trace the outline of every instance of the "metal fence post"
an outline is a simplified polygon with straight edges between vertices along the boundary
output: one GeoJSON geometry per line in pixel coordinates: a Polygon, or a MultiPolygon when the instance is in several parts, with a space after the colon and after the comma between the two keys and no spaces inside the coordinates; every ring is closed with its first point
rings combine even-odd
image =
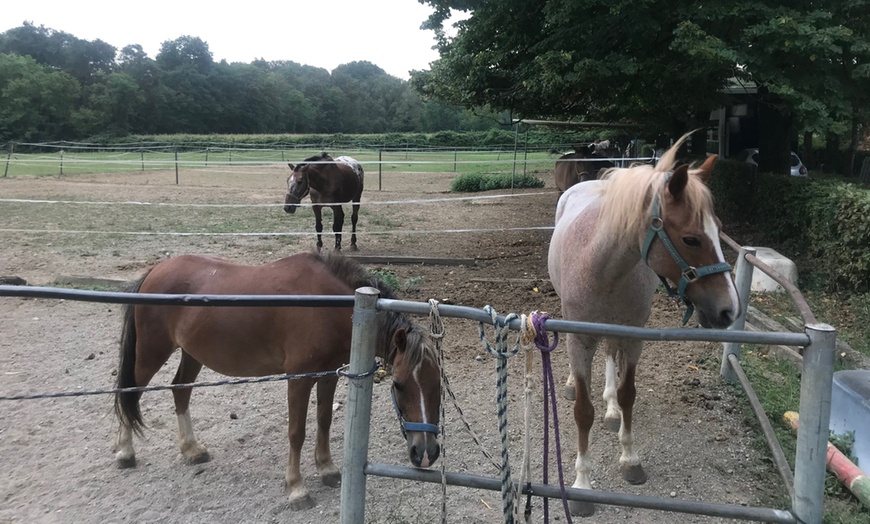
{"type": "Polygon", "coordinates": [[[794,495],[792,503],[794,513],[801,523],[813,524],[822,522],[827,449],[829,436],[830,410],[835,352],[836,330],[828,324],[808,324],[805,330],[810,339],[810,344],[803,349],[803,368],[801,376],[800,413],[795,461],[795,472],[794,495]]]}
{"type": "Polygon", "coordinates": [[[9,166],[14,149],[14,142],[9,141],[9,150],[8,152],[6,164],[3,177],[4,176],[5,178],[8,174],[9,166]]]}
{"type": "Polygon", "coordinates": [[[383,161],[383,150],[379,148],[378,153],[378,191],[382,191],[382,183],[383,161]]]}
{"type": "MultiPolygon", "coordinates": [[[[754,268],[744,257],[748,254],[754,255],[757,249],[744,246],[739,250],[735,273],[735,281],[740,301],[740,310],[735,321],[728,329],[733,330],[743,330],[745,326],[745,321],[751,289],[751,285],[754,268]]],[[[737,383],[737,377],[728,360],[728,355],[733,354],[739,359],[740,355],[740,343],[734,342],[724,342],[723,347],[722,361],[720,369],[720,376],[725,380],[731,383],[737,383]]]]}
{"type": "MultiPolygon", "coordinates": [[[[367,459],[371,413],[373,382],[373,375],[363,379],[351,380],[348,387],[348,396],[344,438],[344,456],[342,466],[340,517],[341,524],[363,524],[365,515],[365,502],[366,480],[364,469],[367,459]]],[[[371,287],[363,287],[356,290],[353,317],[353,334],[349,366],[349,374],[363,373],[371,369],[375,359],[377,331],[376,317],[377,313],[376,307],[379,291],[371,287]]]]}

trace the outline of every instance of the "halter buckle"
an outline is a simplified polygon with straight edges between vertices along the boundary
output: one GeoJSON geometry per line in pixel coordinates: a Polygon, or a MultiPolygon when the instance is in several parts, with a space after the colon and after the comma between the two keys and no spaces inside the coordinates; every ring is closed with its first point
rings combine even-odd
{"type": "Polygon", "coordinates": [[[682,273],[682,276],[690,283],[700,278],[696,268],[692,266],[688,266],[682,273]]]}
{"type": "Polygon", "coordinates": [[[664,225],[664,223],[661,217],[656,216],[651,219],[650,225],[650,229],[657,232],[663,229],[664,225]]]}

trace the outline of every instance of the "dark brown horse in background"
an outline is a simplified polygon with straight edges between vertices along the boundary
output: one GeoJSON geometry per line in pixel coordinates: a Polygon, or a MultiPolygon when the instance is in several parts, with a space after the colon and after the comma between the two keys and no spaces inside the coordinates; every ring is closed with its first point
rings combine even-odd
{"type": "Polygon", "coordinates": [[[324,204],[330,206],[334,214],[333,230],[335,237],[335,250],[340,251],[344,216],[343,203],[352,202],[351,229],[351,250],[357,250],[356,233],[360,200],[364,185],[364,172],[361,164],[351,157],[343,156],[333,159],[325,152],[306,159],[298,165],[288,164],[292,171],[287,180],[284,211],[292,215],[303,198],[309,194],[313,207],[317,237],[317,249],[321,249],[323,244],[321,234],[323,229],[322,218],[322,208],[324,204]]]}
{"type": "Polygon", "coordinates": [[[608,160],[602,160],[610,157],[607,149],[597,149],[595,143],[587,146],[574,146],[574,152],[562,155],[556,162],[555,173],[555,183],[561,194],[575,184],[589,180],[594,180],[598,178],[600,173],[610,168],[615,167],[614,163],[608,160]]]}
{"type": "MultiPolygon", "coordinates": [[[[301,374],[338,369],[349,361],[352,333],[352,307],[225,307],[130,305],[125,308],[117,386],[123,388],[146,386],[177,348],[182,348],[181,359],[173,384],[193,383],[203,365],[224,375],[250,377],[278,374],[301,374]]],[[[323,255],[302,253],[260,266],[242,266],[214,257],[185,255],[160,262],[136,283],[131,291],[139,293],[175,294],[314,295],[353,295],[356,288],[370,286],[380,289],[382,299],[394,297],[388,286],[354,261],[336,254],[323,255]]],[[[392,366],[394,404],[403,426],[411,463],[416,467],[429,467],[440,455],[437,437],[440,405],[440,369],[430,332],[400,313],[384,311],[377,314],[377,354],[392,366]]],[[[301,476],[300,464],[310,392],[317,384],[315,462],[323,483],[335,487],[342,477],[331,456],[329,438],[337,376],[332,374],[323,377],[287,380],[289,454],[285,483],[292,510],[305,509],[314,505],[301,476]]],[[[144,424],[139,405],[141,393],[117,393],[114,406],[121,424],[114,448],[119,468],[136,466],[133,432],[141,434],[144,424]]],[[[173,389],[181,453],[188,464],[209,461],[209,452],[195,439],[189,409],[191,389],[173,389]]]]}

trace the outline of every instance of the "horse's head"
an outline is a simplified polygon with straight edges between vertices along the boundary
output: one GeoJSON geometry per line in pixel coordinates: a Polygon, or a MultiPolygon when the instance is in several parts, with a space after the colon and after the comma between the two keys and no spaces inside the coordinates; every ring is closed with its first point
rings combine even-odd
{"type": "Polygon", "coordinates": [[[284,208],[285,212],[291,214],[295,212],[296,208],[304,197],[308,195],[310,190],[309,171],[313,170],[319,173],[319,167],[324,162],[332,162],[333,158],[324,151],[321,154],[310,157],[306,159],[301,163],[294,166],[294,164],[287,164],[291,169],[291,173],[287,179],[287,192],[285,196],[285,203],[284,208]]]}
{"type": "Polygon", "coordinates": [[[288,164],[291,169],[291,173],[287,179],[287,192],[285,196],[285,200],[284,211],[292,215],[303,198],[308,195],[310,188],[307,173],[307,164],[302,163],[294,166],[294,164],[288,164]]]}
{"type": "Polygon", "coordinates": [[[661,192],[652,198],[650,223],[642,247],[643,255],[650,267],[659,275],[677,284],[677,294],[691,306],[697,307],[699,321],[703,327],[725,328],[733,323],[740,309],[739,299],[731,272],[731,266],[725,262],[719,238],[721,223],[713,211],[712,198],[704,182],[710,174],[716,157],[711,155],[700,168],[692,170],[685,164],[676,167],[665,183],[661,192]]]}
{"type": "Polygon", "coordinates": [[[397,329],[391,341],[392,367],[392,393],[394,406],[402,426],[402,432],[406,439],[411,463],[416,467],[429,467],[436,461],[440,454],[438,438],[441,403],[440,387],[441,373],[439,364],[436,360],[431,337],[423,329],[397,329]]]}

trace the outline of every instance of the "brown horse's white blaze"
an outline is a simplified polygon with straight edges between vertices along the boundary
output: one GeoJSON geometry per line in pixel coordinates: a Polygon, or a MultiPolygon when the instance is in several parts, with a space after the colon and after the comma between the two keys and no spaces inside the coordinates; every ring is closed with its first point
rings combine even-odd
{"type": "MultiPolygon", "coordinates": [[[[336,369],[349,361],[352,332],[352,307],[218,307],[131,305],[125,308],[118,375],[118,388],[146,386],[175,350],[182,348],[181,360],[173,384],[194,383],[202,365],[228,376],[260,376],[285,373],[302,374],[336,369]]],[[[261,295],[350,295],[361,286],[376,286],[384,298],[393,298],[392,290],[354,261],[337,255],[323,256],[305,253],[260,266],[242,266],[217,258],[190,255],[169,259],[155,266],[135,284],[134,292],[168,294],[261,295]]],[[[414,378],[405,382],[405,392],[396,404],[410,424],[420,424],[437,419],[440,408],[440,373],[430,332],[398,312],[380,312],[377,318],[377,354],[393,367],[395,376],[414,378]]],[[[315,461],[322,483],[335,488],[342,478],[330,452],[329,435],[337,376],[330,376],[287,380],[289,455],[284,481],[292,510],[314,506],[301,474],[300,465],[310,393],[317,386],[315,461]]],[[[136,466],[133,433],[142,431],[144,423],[139,407],[140,393],[118,393],[114,402],[120,425],[115,444],[118,467],[136,466]]],[[[179,447],[186,463],[208,462],[209,452],[196,439],[189,411],[191,388],[173,390],[177,418],[179,447]]],[[[413,466],[429,465],[439,456],[438,440],[409,433],[407,439],[413,466]]]]}
{"type": "Polygon", "coordinates": [[[440,418],[440,370],[433,352],[417,352],[423,357],[409,363],[409,354],[403,349],[408,343],[397,336],[392,382],[393,393],[396,401],[395,407],[406,438],[410,461],[414,466],[426,468],[432,465],[440,455],[440,445],[438,441],[438,425],[440,418]],[[403,363],[398,372],[395,362],[403,363]],[[418,423],[408,423],[409,420],[418,420],[418,423]],[[437,380],[432,379],[437,376],[437,380]]]}
{"type": "MultiPolygon", "coordinates": [[[[719,223],[713,212],[712,199],[704,183],[712,170],[713,157],[697,169],[675,165],[676,150],[687,137],[683,137],[655,166],[643,165],[608,170],[601,179],[571,186],[558,200],[555,227],[549,250],[548,261],[550,278],[561,299],[563,317],[569,320],[636,326],[643,326],[649,318],[654,293],[661,276],[678,284],[679,293],[697,309],[699,321],[705,327],[725,328],[732,323],[740,307],[736,289],[719,241],[719,223]]],[[[645,482],[647,477],[636,449],[633,433],[633,409],[636,398],[635,376],[642,349],[641,340],[569,334],[567,340],[571,369],[568,384],[575,400],[574,416],[578,431],[578,451],[574,487],[591,489],[590,434],[594,418],[594,408],[591,399],[591,371],[593,357],[599,342],[603,340],[605,351],[604,424],[607,429],[617,430],[621,449],[619,461],[623,478],[629,483],[638,484],[645,482]]],[[[571,511],[576,515],[590,515],[595,511],[592,503],[571,502],[571,511]]]]}

